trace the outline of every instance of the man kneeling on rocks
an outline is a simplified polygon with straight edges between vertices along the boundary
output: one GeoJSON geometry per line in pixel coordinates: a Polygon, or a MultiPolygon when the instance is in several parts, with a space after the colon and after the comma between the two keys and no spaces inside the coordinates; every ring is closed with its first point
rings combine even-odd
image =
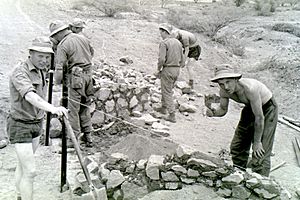
{"type": "Polygon", "coordinates": [[[39,137],[42,131],[42,121],[45,115],[44,111],[50,112],[59,116],[63,115],[67,116],[67,110],[63,107],[55,107],[44,100],[46,97],[47,86],[45,78],[48,67],[50,67],[51,55],[53,52],[50,40],[46,37],[41,37],[34,39],[31,47],[29,47],[29,57],[26,61],[21,63],[16,66],[10,76],[9,86],[10,90],[11,106],[10,112],[7,121],[7,131],[11,143],[15,144],[15,148],[17,156],[16,179],[17,200],[33,200],[33,180],[36,174],[34,154],[37,149],[39,142],[39,137]]]}
{"type": "Polygon", "coordinates": [[[278,116],[278,108],[271,91],[262,83],[254,79],[246,78],[241,78],[242,75],[234,72],[233,67],[227,64],[222,64],[224,65],[217,66],[215,70],[215,76],[211,81],[219,84],[220,88],[220,106],[216,109],[208,108],[206,114],[210,117],[220,117],[225,115],[228,112],[229,98],[239,103],[246,104],[241,113],[241,117],[230,146],[231,153],[234,165],[243,169],[247,168],[247,164],[253,171],[265,176],[269,176],[271,163],[270,156],[271,156],[278,116]],[[252,150],[253,148],[252,159],[248,164],[249,151],[252,143],[252,150]]]}

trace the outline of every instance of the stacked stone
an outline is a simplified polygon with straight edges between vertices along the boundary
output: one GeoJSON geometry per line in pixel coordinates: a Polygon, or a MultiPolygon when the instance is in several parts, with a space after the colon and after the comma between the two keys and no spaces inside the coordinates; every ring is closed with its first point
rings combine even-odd
{"type": "Polygon", "coordinates": [[[102,112],[94,112],[92,119],[93,124],[102,124],[116,117],[126,118],[130,116],[134,111],[143,112],[149,110],[150,107],[149,102],[149,94],[151,85],[145,80],[143,74],[130,69],[125,69],[108,65],[103,65],[99,70],[98,68],[94,74],[94,78],[97,84],[100,88],[95,94],[96,109],[102,112]]]}
{"type": "MultiPolygon", "coordinates": [[[[129,68],[118,66],[113,66],[103,62],[96,64],[93,76],[96,84],[94,93],[95,99],[91,106],[92,118],[92,123],[95,128],[98,128],[105,123],[115,121],[115,117],[116,117],[128,120],[130,116],[135,117],[141,117],[143,113],[151,113],[156,117],[154,110],[157,108],[161,107],[161,103],[160,80],[154,76],[129,68]]],[[[195,95],[188,84],[184,81],[178,81],[174,90],[174,97],[176,106],[180,112],[187,116],[190,113],[194,113],[197,109],[193,104],[196,96],[200,97],[200,94],[195,95]]],[[[50,137],[58,137],[61,133],[61,125],[58,119],[54,118],[51,121],[50,137]]]]}
{"type": "MultiPolygon", "coordinates": [[[[141,198],[151,191],[158,190],[174,190],[181,189],[183,185],[200,184],[204,184],[209,187],[213,187],[217,192],[217,194],[223,197],[228,198],[232,197],[238,199],[291,199],[290,193],[284,189],[274,180],[260,175],[256,173],[248,172],[243,172],[234,168],[231,161],[226,161],[222,160],[218,157],[196,151],[186,146],[179,146],[175,154],[166,156],[152,155],[147,159],[136,161],[130,161],[127,156],[121,153],[115,153],[111,155],[107,162],[98,167],[95,163],[88,169],[92,172],[98,171],[98,181],[94,180],[95,184],[106,188],[108,199],[117,199],[132,200],[141,198]]],[[[83,179],[83,191],[86,186],[83,179]]]]}
{"type": "MultiPolygon", "coordinates": [[[[94,125],[101,124],[105,122],[110,121],[115,117],[126,118],[130,116],[135,116],[146,111],[151,112],[156,108],[161,106],[160,80],[152,75],[148,75],[145,73],[136,71],[136,70],[118,66],[113,66],[103,63],[98,66],[93,75],[96,82],[99,88],[95,93],[95,108],[101,112],[94,111],[92,121],[94,125]]],[[[194,101],[195,97],[191,96],[192,91],[186,82],[181,81],[176,83],[176,88],[174,94],[176,105],[180,112],[187,113],[191,113],[196,112],[197,108],[188,101],[194,101]]]]}

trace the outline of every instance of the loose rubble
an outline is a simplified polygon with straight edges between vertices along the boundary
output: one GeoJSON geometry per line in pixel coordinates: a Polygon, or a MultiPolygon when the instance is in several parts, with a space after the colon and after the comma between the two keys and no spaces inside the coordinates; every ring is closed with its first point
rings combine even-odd
{"type": "MultiPolygon", "coordinates": [[[[95,83],[95,92],[93,102],[90,106],[92,118],[91,119],[94,129],[98,131],[109,123],[115,121],[123,120],[131,122],[136,126],[143,127],[149,125],[153,132],[163,136],[169,136],[169,131],[164,124],[157,124],[163,116],[154,110],[161,107],[160,81],[157,77],[122,66],[115,66],[107,64],[104,61],[96,64],[93,76],[95,83]],[[155,126],[151,126],[154,122],[155,126]]],[[[194,104],[195,98],[200,98],[199,94],[194,94],[189,85],[184,81],[177,81],[174,90],[174,101],[177,109],[185,116],[197,112],[197,108],[194,104]]],[[[57,118],[53,118],[51,121],[50,138],[60,137],[62,128],[60,122],[57,118]]],[[[127,56],[120,58],[120,61],[130,64],[133,61],[127,56]]]]}
{"type": "MultiPolygon", "coordinates": [[[[152,155],[147,159],[143,159],[136,161],[129,160],[127,156],[121,153],[115,153],[111,155],[107,162],[97,166],[92,162],[88,163],[88,168],[91,174],[98,177],[99,182],[95,181],[98,187],[106,189],[107,199],[133,200],[141,198],[152,191],[159,190],[178,190],[182,189],[184,185],[203,184],[214,189],[219,196],[226,198],[232,197],[238,199],[289,199],[290,194],[274,180],[250,171],[241,171],[235,168],[227,160],[226,162],[217,156],[196,151],[189,147],[185,146],[178,146],[176,153],[169,155],[152,155]]],[[[86,191],[86,181],[77,178],[81,185],[82,191],[86,191]]]]}

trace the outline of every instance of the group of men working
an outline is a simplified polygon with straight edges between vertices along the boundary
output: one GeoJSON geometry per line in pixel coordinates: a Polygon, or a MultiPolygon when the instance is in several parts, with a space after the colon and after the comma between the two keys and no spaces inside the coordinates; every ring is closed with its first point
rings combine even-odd
{"type": "MultiPolygon", "coordinates": [[[[61,21],[55,21],[50,24],[50,38],[44,37],[39,37],[33,40],[32,44],[29,48],[29,56],[26,61],[17,65],[11,74],[10,79],[11,108],[7,123],[7,129],[11,144],[15,144],[18,161],[16,172],[16,187],[18,200],[33,200],[33,181],[36,171],[34,159],[34,155],[39,143],[39,137],[42,131],[42,121],[44,117],[44,111],[60,116],[65,115],[68,119],[77,138],[85,142],[86,146],[92,146],[92,130],[90,110],[88,106],[91,102],[93,95],[92,62],[94,51],[87,37],[79,33],[75,26],[66,24],[61,21]],[[46,96],[46,73],[50,66],[51,56],[55,56],[55,84],[65,83],[68,87],[68,110],[61,106],[56,107],[44,100],[46,96]],[[53,48],[53,42],[58,46],[53,48]]],[[[270,159],[277,119],[277,107],[272,94],[266,86],[254,79],[241,78],[242,75],[235,73],[230,65],[220,65],[215,71],[215,77],[211,80],[220,84],[220,93],[221,101],[219,109],[208,108],[206,113],[209,117],[226,115],[229,99],[245,104],[240,121],[231,145],[231,152],[234,164],[246,169],[250,147],[253,142],[253,159],[252,166],[255,171],[268,177],[270,169],[270,159]]],[[[180,68],[186,66],[188,57],[198,60],[201,50],[196,38],[192,33],[174,28],[167,24],[160,24],[159,29],[162,40],[159,46],[159,55],[157,69],[157,74],[161,80],[162,106],[158,111],[164,114],[169,114],[165,119],[176,123],[174,102],[172,97],[174,84],[180,74],[180,68]]],[[[85,25],[77,21],[77,25],[82,29],[85,25]]],[[[191,77],[189,83],[193,87],[193,81],[191,77]]]]}
{"type": "MultiPolygon", "coordinates": [[[[246,167],[251,167],[253,171],[261,174],[265,176],[269,176],[271,165],[270,157],[272,153],[274,138],[278,117],[278,108],[271,91],[262,83],[254,79],[246,78],[242,78],[242,75],[234,72],[234,68],[228,64],[223,64],[215,67],[215,76],[211,81],[219,84],[220,89],[219,93],[220,97],[220,103],[218,108],[207,107],[206,117],[222,117],[227,113],[230,99],[245,105],[242,111],[240,120],[231,143],[230,151],[234,165],[242,169],[246,169],[246,167]],[[248,162],[251,145],[252,143],[252,160],[248,162]]],[[[159,55],[157,73],[161,79],[162,106],[156,110],[164,114],[169,113],[167,120],[172,122],[176,122],[175,113],[175,108],[173,100],[173,89],[180,72],[180,68],[185,66],[185,59],[188,57],[198,59],[201,49],[195,41],[189,32],[181,30],[175,30],[175,38],[173,34],[172,26],[168,24],[161,24],[159,28],[162,40],[159,46],[159,55]],[[183,56],[182,45],[182,38],[189,38],[190,44],[196,44],[191,46],[183,45],[185,54],[183,56]]]]}

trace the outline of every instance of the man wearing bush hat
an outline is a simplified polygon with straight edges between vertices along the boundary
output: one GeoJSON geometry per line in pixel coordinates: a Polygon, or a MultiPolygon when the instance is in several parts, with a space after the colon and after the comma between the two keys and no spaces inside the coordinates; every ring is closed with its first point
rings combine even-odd
{"type": "Polygon", "coordinates": [[[160,34],[163,40],[159,43],[159,55],[157,69],[157,73],[161,79],[161,88],[162,100],[161,98],[162,107],[156,110],[163,114],[167,114],[167,110],[169,114],[166,120],[174,123],[176,122],[175,113],[175,106],[173,100],[173,90],[175,82],[178,78],[180,71],[180,67],[184,66],[184,61],[181,43],[177,39],[170,37],[172,27],[168,24],[160,24],[159,26],[160,34]]]}
{"type": "Polygon", "coordinates": [[[51,55],[53,52],[51,43],[48,37],[39,37],[33,40],[32,44],[29,48],[29,58],[24,62],[18,64],[13,70],[10,76],[9,83],[11,106],[9,115],[7,119],[7,131],[11,143],[14,144],[17,156],[16,179],[16,183],[17,199],[29,200],[33,200],[33,180],[36,174],[36,170],[34,154],[38,147],[39,143],[39,137],[42,132],[42,122],[45,115],[45,111],[50,112],[59,116],[63,115],[67,116],[67,110],[63,107],[56,107],[44,100],[46,97],[47,84],[45,79],[46,75],[46,70],[49,68],[51,60],[51,55]]]}
{"type": "Polygon", "coordinates": [[[225,115],[228,112],[229,98],[237,102],[245,105],[241,113],[241,117],[230,146],[232,158],[234,165],[242,169],[246,168],[249,155],[249,151],[252,143],[252,158],[248,165],[253,171],[265,176],[269,176],[271,163],[270,157],[272,152],[273,145],[278,116],[278,108],[271,91],[262,83],[254,79],[246,78],[242,78],[241,74],[234,72],[233,67],[228,64],[223,64],[215,67],[215,77],[210,80],[219,84],[220,88],[220,103],[219,107],[215,109],[210,107],[207,110],[206,114],[210,117],[220,117],[225,115]]]}
{"type": "Polygon", "coordinates": [[[84,21],[82,19],[78,18],[74,18],[72,22],[69,24],[70,30],[74,33],[82,33],[83,28],[85,28],[85,24],[86,25],[84,21]]]}
{"type": "MultiPolygon", "coordinates": [[[[59,42],[58,47],[57,45],[55,79],[57,84],[61,84],[63,72],[64,69],[67,75],[68,97],[69,121],[78,139],[86,143],[89,148],[92,144],[92,139],[91,134],[93,130],[91,122],[91,116],[89,106],[92,100],[93,96],[92,65],[92,59],[94,52],[89,40],[81,34],[75,34],[68,30],[68,25],[61,21],[58,20],[51,23],[49,27],[50,31],[50,36],[59,42]],[[83,133],[82,137],[79,135],[83,133]]],[[[68,140],[68,145],[72,147],[70,139],[68,140]]]]}

